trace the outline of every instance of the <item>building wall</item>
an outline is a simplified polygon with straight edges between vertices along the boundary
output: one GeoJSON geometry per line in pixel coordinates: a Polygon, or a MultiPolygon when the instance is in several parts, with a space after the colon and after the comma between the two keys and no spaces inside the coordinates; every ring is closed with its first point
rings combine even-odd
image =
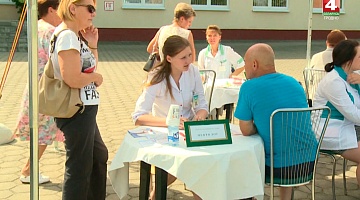
{"type": "MultiPolygon", "coordinates": [[[[229,9],[225,11],[196,10],[197,15],[191,28],[195,39],[204,39],[204,31],[209,24],[218,24],[224,33],[223,39],[306,39],[307,37],[309,6],[308,1],[302,0],[288,0],[288,10],[285,12],[273,12],[253,11],[253,4],[251,0],[229,0],[229,9]]],[[[171,24],[173,17],[173,10],[178,2],[185,2],[190,3],[190,0],[164,0],[164,8],[160,9],[129,9],[123,8],[123,0],[114,0],[114,11],[104,11],[104,4],[105,0],[97,0],[97,15],[93,23],[100,29],[100,40],[117,41],[121,40],[138,41],[147,41],[151,39],[160,26],[171,24]]],[[[353,38],[360,38],[359,26],[357,22],[360,17],[358,10],[360,4],[360,0],[347,0],[344,3],[344,13],[342,13],[339,20],[324,20],[322,13],[313,13],[313,39],[323,39],[329,30],[337,28],[344,31],[353,38]]],[[[7,5],[0,5],[0,12],[3,8],[2,14],[11,12],[3,6],[10,7],[7,5]]],[[[321,6],[321,0],[314,0],[314,5],[321,6]]]]}
{"type": "Polygon", "coordinates": [[[0,4],[0,20],[17,20],[19,19],[19,15],[21,14],[17,13],[17,10],[14,5],[10,4],[0,4]]]}
{"type": "MultiPolygon", "coordinates": [[[[309,8],[308,1],[302,0],[289,0],[287,12],[271,12],[253,11],[252,1],[248,0],[229,0],[229,11],[212,11],[196,10],[197,15],[191,28],[194,34],[195,39],[204,39],[204,31],[209,24],[218,24],[223,30],[225,39],[306,39],[307,35],[309,8]]],[[[103,11],[103,1],[98,1],[98,11],[94,24],[100,28],[105,40],[112,40],[117,37],[117,40],[150,40],[157,30],[163,25],[170,24],[173,18],[173,9],[179,1],[173,0],[165,0],[165,9],[151,10],[129,9],[122,9],[123,1],[115,1],[114,6],[114,11],[103,11]]],[[[329,31],[336,28],[344,31],[353,38],[360,38],[359,27],[356,22],[360,17],[360,13],[356,9],[360,7],[360,0],[347,0],[344,3],[344,13],[342,13],[339,20],[325,20],[321,13],[314,13],[312,22],[313,36],[314,39],[323,39],[329,31]]],[[[321,0],[315,0],[314,5],[321,6],[321,0]]],[[[184,0],[183,2],[190,3],[190,0],[184,0]]]]}
{"type": "MultiPolygon", "coordinates": [[[[252,1],[248,0],[230,0],[230,11],[210,11],[196,10],[197,16],[194,21],[192,29],[203,29],[209,24],[218,24],[224,29],[255,29],[288,30],[307,30],[308,20],[308,14],[309,8],[308,1],[302,0],[289,0],[288,12],[269,12],[253,11],[252,1]]],[[[165,9],[161,10],[122,9],[123,1],[119,0],[114,2],[114,11],[104,11],[104,1],[98,1],[97,10],[97,16],[94,23],[99,27],[104,28],[157,28],[163,25],[171,23],[173,16],[173,9],[180,0],[165,0],[165,9]]],[[[328,30],[337,27],[343,30],[357,30],[356,22],[360,15],[358,11],[360,4],[360,0],[346,0],[344,5],[345,13],[341,15],[339,20],[332,21],[328,20],[324,20],[321,13],[313,13],[313,28],[317,30],[328,30]]],[[[183,0],[182,2],[190,3],[190,0],[183,0]]]]}

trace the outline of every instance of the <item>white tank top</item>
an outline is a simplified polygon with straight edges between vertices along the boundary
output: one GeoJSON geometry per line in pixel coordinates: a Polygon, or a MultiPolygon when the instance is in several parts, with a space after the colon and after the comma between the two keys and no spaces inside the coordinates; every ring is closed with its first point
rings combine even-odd
{"type": "Polygon", "coordinates": [[[167,38],[173,35],[178,35],[186,39],[188,39],[190,32],[191,31],[180,27],[179,27],[171,25],[166,25],[168,26],[163,26],[160,30],[158,41],[159,53],[161,60],[165,59],[163,54],[162,49],[167,38]]]}

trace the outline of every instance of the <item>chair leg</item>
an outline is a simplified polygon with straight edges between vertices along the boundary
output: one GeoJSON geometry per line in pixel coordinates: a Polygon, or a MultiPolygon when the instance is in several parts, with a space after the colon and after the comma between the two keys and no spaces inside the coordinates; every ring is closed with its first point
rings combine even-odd
{"type": "Polygon", "coordinates": [[[292,189],[291,200],[294,200],[294,187],[290,188],[292,189]]]}
{"type": "Polygon", "coordinates": [[[335,185],[335,180],[336,166],[336,162],[337,162],[335,157],[332,155],[331,156],[331,157],[333,160],[332,180],[332,188],[333,200],[336,200],[335,185]]]}
{"type": "Polygon", "coordinates": [[[218,120],[219,118],[219,113],[218,108],[215,108],[216,110],[215,120],[218,120]]]}
{"type": "Polygon", "coordinates": [[[346,179],[346,171],[347,163],[347,159],[344,158],[343,161],[343,177],[344,191],[344,195],[347,195],[346,179]]]}
{"type": "Polygon", "coordinates": [[[224,107],[225,110],[226,108],[226,119],[228,119],[231,124],[232,120],[233,115],[232,117],[233,113],[233,105],[235,104],[226,104],[224,107]]]}
{"type": "Polygon", "coordinates": [[[311,190],[312,194],[312,200],[315,200],[315,175],[313,175],[312,186],[311,190]]]}

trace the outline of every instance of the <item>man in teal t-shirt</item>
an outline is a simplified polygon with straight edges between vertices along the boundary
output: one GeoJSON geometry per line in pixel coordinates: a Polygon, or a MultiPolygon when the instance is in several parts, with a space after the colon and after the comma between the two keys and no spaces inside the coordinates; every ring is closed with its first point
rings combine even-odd
{"type": "MultiPolygon", "coordinates": [[[[270,172],[270,116],[274,110],[281,108],[307,108],[308,106],[304,90],[297,80],[289,76],[282,74],[276,72],[274,60],[275,56],[271,47],[266,44],[255,44],[248,49],[245,55],[245,68],[247,79],[250,79],[241,86],[241,90],[239,94],[239,99],[234,116],[239,119],[240,128],[244,136],[246,136],[258,133],[264,141],[265,155],[266,173],[270,172]]],[[[293,164],[287,163],[287,159],[282,159],[279,152],[288,148],[281,142],[284,138],[279,139],[279,135],[274,144],[274,173],[276,178],[277,173],[275,169],[280,169],[283,167],[293,166],[293,164]]],[[[291,188],[280,187],[280,194],[286,200],[289,194],[291,198],[291,188]]],[[[308,145],[308,142],[302,140],[302,135],[293,135],[299,141],[297,145],[302,146],[308,145]]],[[[275,139],[277,135],[275,129],[274,134],[275,139]]],[[[313,132],[307,130],[304,134],[313,132]]],[[[299,161],[297,164],[302,164],[303,160],[299,161]]],[[[283,127],[275,126],[278,129],[283,127]]],[[[309,116],[309,124],[310,122],[310,114],[309,116]]],[[[314,143],[316,139],[314,135],[314,143]]]]}

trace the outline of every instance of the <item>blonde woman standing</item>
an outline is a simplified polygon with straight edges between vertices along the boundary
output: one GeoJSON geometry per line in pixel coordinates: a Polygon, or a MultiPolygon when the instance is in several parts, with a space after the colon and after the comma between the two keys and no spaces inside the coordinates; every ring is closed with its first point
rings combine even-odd
{"type": "Polygon", "coordinates": [[[196,58],[196,54],[193,36],[191,31],[187,29],[189,29],[196,15],[195,11],[193,9],[190,4],[184,3],[178,3],[174,10],[174,18],[172,24],[164,26],[159,29],[154,37],[148,45],[147,50],[150,53],[155,52],[159,52],[160,60],[164,60],[164,56],[162,50],[164,43],[168,37],[174,35],[178,35],[188,40],[190,44],[191,51],[193,56],[192,58],[192,62],[195,62],[196,58]]]}
{"type": "Polygon", "coordinates": [[[102,75],[96,72],[97,68],[98,54],[97,48],[98,40],[98,30],[91,24],[96,14],[96,0],[61,0],[58,9],[58,14],[63,22],[55,29],[53,37],[57,35],[54,52],[51,57],[54,67],[54,74],[55,78],[62,80],[72,88],[79,89],[81,101],[83,102],[83,106],[79,107],[79,111],[70,118],[55,118],[56,124],[64,132],[66,154],[65,171],[63,187],[63,200],[104,200],[106,196],[107,163],[108,157],[108,151],[103,141],[97,125],[96,117],[100,98],[97,88],[102,84],[103,80],[102,75]],[[86,44],[81,38],[84,38],[87,42],[86,44]]]}

